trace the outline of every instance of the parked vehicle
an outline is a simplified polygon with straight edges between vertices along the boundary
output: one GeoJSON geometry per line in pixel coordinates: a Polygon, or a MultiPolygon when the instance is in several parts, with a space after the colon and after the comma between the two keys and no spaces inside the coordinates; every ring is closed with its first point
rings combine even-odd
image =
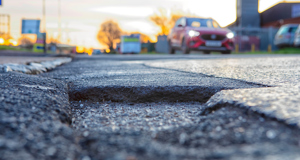
{"type": "Polygon", "coordinates": [[[169,52],[170,54],[174,54],[177,49],[181,49],[184,54],[189,54],[193,50],[202,51],[206,54],[216,51],[216,52],[220,52],[224,54],[230,54],[234,47],[234,34],[228,29],[221,28],[215,20],[211,19],[182,17],[183,18],[178,19],[168,36],[169,52]]]}
{"type": "Polygon", "coordinates": [[[99,49],[93,49],[93,53],[91,54],[95,55],[98,54],[102,54],[101,50],[99,49]]]}
{"type": "Polygon", "coordinates": [[[294,46],[295,34],[295,33],[297,29],[299,24],[288,24],[281,26],[276,35],[274,40],[274,44],[279,48],[289,47],[294,46]]]}
{"type": "Polygon", "coordinates": [[[300,47],[300,26],[299,24],[295,33],[294,44],[295,47],[300,47]]]}
{"type": "Polygon", "coordinates": [[[119,49],[121,54],[126,54],[130,53],[135,54],[139,54],[141,51],[141,47],[140,34],[132,34],[130,35],[125,35],[121,36],[121,41],[119,49]]]}

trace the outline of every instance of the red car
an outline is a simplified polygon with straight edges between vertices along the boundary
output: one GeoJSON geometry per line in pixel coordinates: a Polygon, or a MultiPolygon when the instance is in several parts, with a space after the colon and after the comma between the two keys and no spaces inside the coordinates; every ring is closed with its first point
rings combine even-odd
{"type": "Polygon", "coordinates": [[[220,52],[224,54],[230,54],[234,47],[234,34],[228,29],[221,28],[217,22],[213,19],[195,18],[182,17],[176,21],[175,25],[168,36],[169,50],[169,54],[174,54],[176,49],[181,49],[184,54],[189,54],[191,50],[202,51],[206,54],[208,54],[211,52],[220,52]]]}

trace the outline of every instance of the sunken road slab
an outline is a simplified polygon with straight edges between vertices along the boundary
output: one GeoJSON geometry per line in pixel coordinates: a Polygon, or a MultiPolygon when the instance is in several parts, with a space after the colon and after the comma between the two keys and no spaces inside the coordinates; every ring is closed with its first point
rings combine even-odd
{"type": "Polygon", "coordinates": [[[87,100],[96,102],[109,100],[115,102],[155,102],[159,101],[172,102],[180,102],[195,101],[204,103],[214,94],[222,90],[246,88],[253,88],[266,87],[268,86],[227,78],[217,78],[209,76],[192,73],[174,71],[166,69],[154,68],[146,66],[141,62],[129,61],[131,62],[113,61],[95,61],[94,59],[92,64],[89,60],[75,60],[74,62],[63,66],[53,72],[49,72],[42,75],[49,77],[66,81],[70,85],[69,95],[71,101],[87,100]]]}
{"type": "Polygon", "coordinates": [[[290,125],[296,125],[300,128],[300,99],[299,95],[300,75],[300,56],[294,55],[290,56],[273,57],[251,58],[234,58],[211,60],[194,60],[165,62],[163,63],[160,62],[146,63],[146,65],[156,68],[163,68],[178,71],[202,74],[214,77],[225,78],[230,78],[270,86],[270,88],[263,88],[241,89],[220,92],[211,98],[206,105],[207,111],[209,112],[216,109],[225,104],[229,104],[236,106],[243,107],[267,116],[270,117],[275,118],[290,125]]]}
{"type": "MultiPolygon", "coordinates": [[[[278,95],[272,95],[278,92],[272,84],[253,82],[243,79],[210,75],[195,71],[203,69],[195,67],[192,71],[177,69],[183,66],[188,66],[191,61],[122,61],[97,58],[90,58],[78,59],[51,72],[41,74],[44,76],[65,81],[70,87],[69,92],[73,114],[72,125],[81,147],[93,159],[233,159],[275,159],[294,159],[299,157],[299,128],[288,121],[272,119],[279,116],[287,108],[276,101],[285,94],[284,90],[278,95]],[[270,102],[271,106],[277,104],[278,113],[274,114],[268,105],[264,110],[257,105],[266,101],[270,102]],[[177,65],[173,68],[164,66],[164,62],[167,65],[177,65]],[[245,107],[241,107],[240,103],[245,101],[245,107]],[[256,100],[266,98],[260,102],[256,100]],[[262,94],[254,96],[257,92],[262,94]],[[271,96],[276,97],[271,101],[271,96]],[[254,106],[248,107],[255,102],[254,106]],[[248,97],[249,103],[246,102],[248,97]]],[[[289,96],[297,96],[297,88],[290,90],[289,96]]],[[[199,60],[196,62],[201,63],[205,61],[214,62],[215,60],[199,60]]],[[[209,62],[202,68],[209,67],[209,62]]],[[[216,63],[223,60],[216,59],[216,63]]],[[[258,66],[263,70],[265,66],[258,66]]],[[[289,87],[285,85],[287,92],[289,87]]],[[[293,101],[292,98],[285,101],[293,101]]],[[[293,109],[298,109],[296,105],[293,109]]]]}

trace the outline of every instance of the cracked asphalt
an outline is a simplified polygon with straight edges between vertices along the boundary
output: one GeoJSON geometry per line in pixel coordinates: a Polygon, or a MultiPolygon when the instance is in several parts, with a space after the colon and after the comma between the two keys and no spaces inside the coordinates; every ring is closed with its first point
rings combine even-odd
{"type": "Polygon", "coordinates": [[[0,136],[0,159],[19,159],[24,156],[28,159],[114,159],[118,160],[137,159],[283,159],[296,159],[300,158],[299,101],[299,76],[300,56],[294,55],[157,55],[120,55],[110,56],[102,55],[100,56],[78,56],[71,62],[46,73],[35,76],[16,73],[0,73],[0,98],[1,112],[0,125],[1,129],[0,136]]]}

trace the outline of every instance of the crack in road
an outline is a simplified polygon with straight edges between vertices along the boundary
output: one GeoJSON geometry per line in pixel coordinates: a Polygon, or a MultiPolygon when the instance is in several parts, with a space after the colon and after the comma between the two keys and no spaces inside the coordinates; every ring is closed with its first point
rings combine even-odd
{"type": "Polygon", "coordinates": [[[271,118],[264,116],[246,108],[238,108],[230,103],[225,103],[208,109],[206,102],[213,96],[223,91],[251,88],[273,88],[270,86],[228,78],[224,78],[163,68],[151,67],[136,63],[124,69],[122,65],[112,68],[119,72],[103,73],[99,71],[100,75],[89,73],[87,79],[80,77],[65,78],[70,82],[69,89],[70,102],[73,114],[72,121],[72,127],[83,152],[91,159],[185,159],[266,159],[274,157],[281,159],[293,159],[300,156],[298,128],[290,126],[271,118]],[[149,69],[159,73],[154,76],[148,72],[141,74],[127,73],[128,69],[139,67],[141,73],[149,69]],[[183,76],[190,81],[178,84],[183,76]]]}
{"type": "MultiPolygon", "coordinates": [[[[223,78],[165,69],[151,68],[139,63],[118,63],[104,62],[91,64],[87,62],[76,61],[50,72],[37,76],[32,76],[15,73],[7,73],[1,74],[0,111],[0,155],[5,159],[78,159],[82,160],[101,159],[114,159],[118,160],[129,159],[233,159],[295,159],[300,157],[300,145],[299,126],[287,125],[294,120],[292,118],[287,123],[255,111],[256,106],[246,107],[236,107],[236,103],[244,92],[252,92],[253,88],[260,89],[260,95],[270,93],[277,88],[228,78],[223,78]],[[224,95],[230,98],[229,100],[221,100],[224,95]],[[93,73],[89,68],[94,69],[93,73]]],[[[291,90],[281,90],[282,95],[293,95],[299,92],[298,88],[291,90]]],[[[256,99],[250,93],[249,104],[256,99]]],[[[266,107],[265,112],[270,112],[266,107]]]]}
{"type": "MultiPolygon", "coordinates": [[[[115,85],[110,85],[102,84],[90,86],[82,86],[78,88],[74,87],[73,83],[69,84],[71,89],[69,93],[70,99],[72,101],[86,100],[93,101],[100,101],[127,102],[140,102],[138,103],[147,102],[188,102],[193,101],[205,103],[211,97],[215,94],[223,90],[239,89],[244,88],[249,88],[272,87],[265,85],[233,79],[217,77],[201,74],[175,70],[145,66],[146,65],[142,64],[137,66],[143,66],[154,69],[162,70],[163,73],[168,73],[168,70],[174,72],[180,77],[191,77],[189,82],[185,82],[185,84],[178,85],[176,81],[177,81],[177,77],[170,76],[172,80],[167,79],[165,80],[175,84],[164,84],[160,86],[150,85],[115,85]]],[[[153,79],[150,75],[148,79],[146,75],[144,79],[146,79],[151,83],[156,81],[157,79],[162,79],[170,75],[159,75],[156,79],[152,80],[153,79]]],[[[103,77],[111,81],[122,80],[124,81],[125,76],[115,76],[114,80],[111,75],[110,77],[103,77]]],[[[140,77],[131,76],[131,79],[127,81],[134,81],[140,77]]]]}
{"type": "MultiPolygon", "coordinates": [[[[299,129],[294,127],[289,126],[276,120],[246,109],[233,107],[228,104],[220,104],[212,108],[208,108],[206,103],[212,96],[221,91],[231,89],[224,87],[215,88],[196,86],[185,86],[149,87],[126,87],[107,86],[91,88],[77,91],[75,93],[69,92],[72,109],[73,110],[72,127],[79,138],[79,143],[84,152],[93,159],[183,159],[187,158],[192,159],[250,159],[265,158],[269,156],[281,159],[293,159],[299,156],[300,135],[298,135],[299,129]]],[[[245,85],[257,88],[260,87],[271,87],[264,85],[245,82],[245,85]]],[[[243,81],[229,79],[225,79],[231,81],[237,81],[244,83],[243,81]]]]}

